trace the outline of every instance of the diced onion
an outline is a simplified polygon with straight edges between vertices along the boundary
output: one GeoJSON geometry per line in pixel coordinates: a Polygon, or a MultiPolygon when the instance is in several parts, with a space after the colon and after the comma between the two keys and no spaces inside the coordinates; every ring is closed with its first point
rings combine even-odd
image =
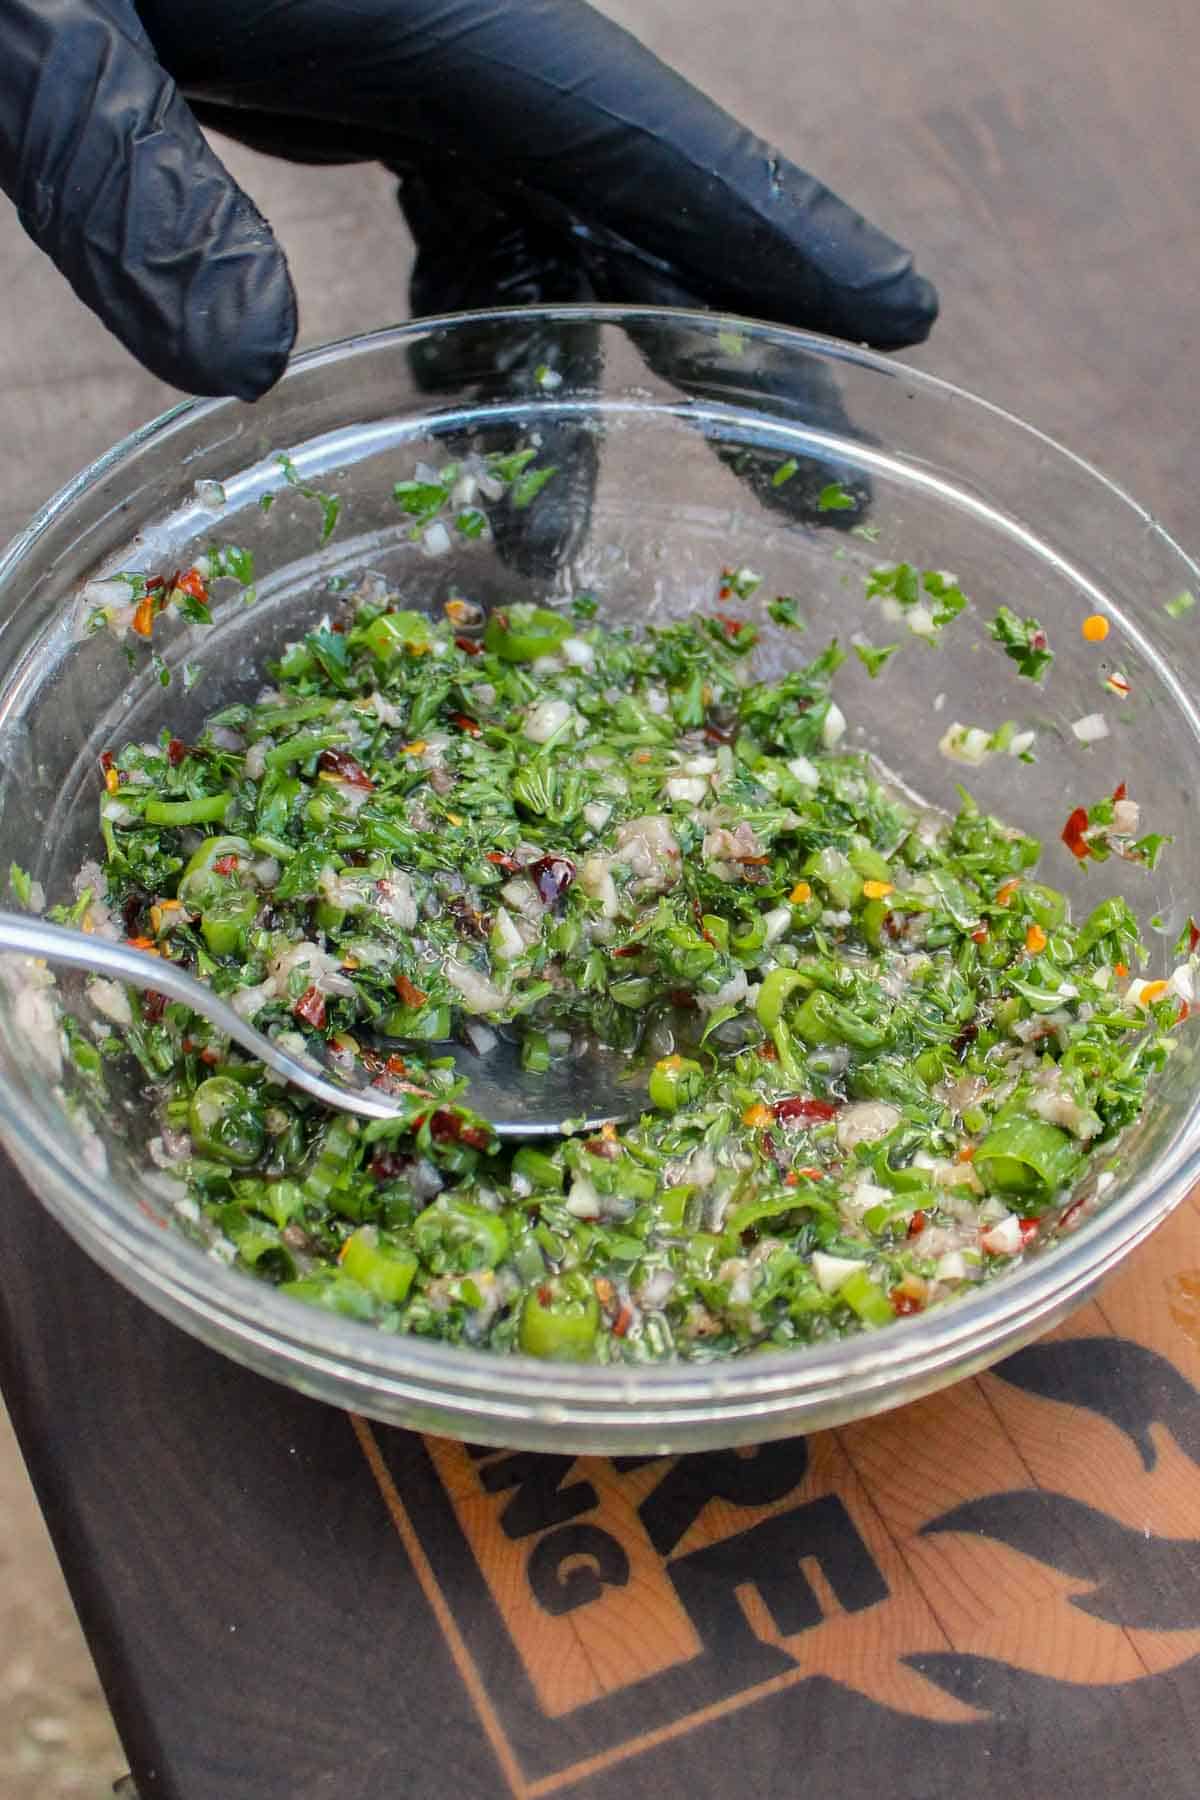
{"type": "Polygon", "coordinates": [[[1109,727],[1102,714],[1092,713],[1073,722],[1071,729],[1077,740],[1085,744],[1099,741],[1109,736],[1109,727]]]}
{"type": "Polygon", "coordinates": [[[840,707],[834,702],[830,700],[821,731],[822,744],[827,748],[831,748],[841,740],[846,730],[846,718],[840,707]]]}
{"type": "Polygon", "coordinates": [[[866,1260],[837,1257],[821,1251],[814,1251],[812,1258],[813,1273],[819,1287],[826,1293],[836,1293],[852,1275],[866,1268],[866,1260]]]}

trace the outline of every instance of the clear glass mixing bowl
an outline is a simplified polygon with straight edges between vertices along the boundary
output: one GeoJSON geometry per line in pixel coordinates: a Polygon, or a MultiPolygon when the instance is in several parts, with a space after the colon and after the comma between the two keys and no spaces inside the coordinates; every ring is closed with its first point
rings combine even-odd
{"type": "MultiPolygon", "coordinates": [[[[933,803],[953,803],[956,770],[936,749],[947,721],[1037,728],[1036,764],[997,757],[968,776],[977,799],[1045,840],[1045,873],[1083,906],[1115,888],[1148,920],[1161,966],[1200,891],[1200,834],[1190,829],[1200,780],[1200,722],[1185,680],[1198,618],[1164,610],[1200,573],[1150,516],[1092,468],[1005,412],[895,362],[806,334],[700,314],[570,308],[464,316],[414,324],[301,355],[265,401],[187,403],[116,447],[55,498],[0,559],[0,868],[20,862],[58,899],[96,842],[101,750],[167,724],[184,739],[211,710],[255,691],[259,661],[327,609],[330,583],[377,568],[421,605],[457,591],[485,599],[594,590],[607,618],[664,619],[713,604],[720,568],[748,563],[765,578],[760,595],[792,594],[810,622],[805,639],[767,632],[760,654],[770,667],[813,653],[831,634],[893,637],[864,599],[863,576],[882,559],[952,569],[975,604],[933,650],[912,641],[875,683],[853,657],[837,678],[852,734],[933,803]],[[511,531],[430,556],[390,497],[394,483],[471,445],[505,448],[533,440],[561,472],[511,531]],[[208,630],[165,618],[135,670],[110,634],[86,635],[87,585],[120,568],[167,573],[220,540],[251,548],[258,564],[255,605],[230,590],[208,630]],[[1124,779],[1149,825],[1175,838],[1154,874],[1120,863],[1080,869],[1058,840],[1068,810],[1109,792],[1124,779]],[[1045,622],[1058,658],[1044,690],[1021,678],[983,631],[999,602],[1045,622]],[[326,544],[309,485],[340,497],[340,518],[326,544]],[[1111,735],[1086,747],[1069,726],[1100,711],[1111,735]],[[856,499],[854,511],[821,510],[819,493],[835,480],[856,499]],[[1083,641],[1080,620],[1102,610],[1112,623],[1103,646],[1083,641]],[[1101,685],[1114,669],[1130,684],[1124,701],[1101,685]],[[276,456],[290,454],[299,484],[288,486],[276,456]]],[[[746,1443],[835,1424],[904,1402],[987,1365],[1058,1321],[1180,1201],[1200,1170],[1200,1070],[1185,1040],[1122,1152],[1119,1177],[1102,1206],[1064,1242],[978,1294],[883,1332],[800,1353],[757,1355],[725,1364],[598,1368],[538,1364],[388,1335],[306,1306],[219,1264],[172,1217],[143,1151],[152,1129],[134,1084],[116,1095],[100,1151],[31,1047],[27,1015],[0,983],[0,1135],[34,1190],[68,1231],[112,1274],[178,1324],[264,1374],[378,1418],[490,1443],[585,1451],[674,1451],[746,1443]]]]}

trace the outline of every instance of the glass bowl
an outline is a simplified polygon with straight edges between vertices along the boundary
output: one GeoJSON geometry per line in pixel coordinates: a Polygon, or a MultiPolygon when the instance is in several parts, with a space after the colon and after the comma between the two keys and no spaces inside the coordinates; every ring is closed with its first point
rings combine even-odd
{"type": "MultiPolygon", "coordinates": [[[[1035,764],[998,756],[968,774],[976,799],[1044,840],[1046,876],[1081,905],[1117,890],[1151,926],[1158,973],[1200,892],[1200,834],[1190,829],[1200,774],[1200,721],[1184,680],[1196,623],[1175,597],[1200,588],[1198,570],[1147,513],[1096,471],[1011,415],[899,363],[814,336],[716,316],[646,310],[560,308],[466,315],[417,323],[303,354],[265,401],[186,403],[114,448],[54,499],[0,560],[0,868],[19,862],[58,900],[96,843],[101,751],[166,724],[184,739],[215,708],[254,693],[259,661],[321,616],[335,586],[369,568],[385,573],[419,606],[461,591],[483,600],[596,592],[605,618],[663,619],[715,605],[722,567],[750,565],[765,578],[759,596],[793,595],[809,623],[803,640],[768,627],[758,654],[768,668],[811,656],[831,636],[896,637],[864,595],[864,576],[886,559],[953,571],[974,603],[933,649],[911,641],[876,683],[852,657],[837,678],[852,734],[928,801],[952,806],[957,770],[936,748],[949,721],[1037,730],[1035,764]],[[392,499],[393,484],[468,447],[504,448],[534,442],[559,477],[491,539],[424,540],[392,499]],[[85,628],[100,580],[121,568],[161,574],[189,564],[216,540],[252,550],[258,571],[253,605],[229,582],[208,629],[163,615],[151,654],[85,628]],[[1155,873],[1120,863],[1080,868],[1059,841],[1067,812],[1101,798],[1123,779],[1151,829],[1175,835],[1155,873]],[[1022,679],[984,630],[1000,602],[1044,622],[1058,657],[1044,688],[1022,679]],[[1110,734],[1084,745],[1071,723],[1100,712],[1110,734]],[[1085,642],[1080,621],[1098,611],[1111,622],[1104,644],[1085,642]],[[341,502],[333,534],[320,538],[332,511],[314,491],[341,502]],[[1116,672],[1129,686],[1124,699],[1103,684],[1116,672]]],[[[1200,1073],[1185,1037],[1139,1126],[1123,1141],[1116,1184],[1065,1240],[979,1292],[885,1331],[804,1351],[701,1365],[582,1367],[535,1363],[383,1333],[294,1301],[216,1261],[175,1214],[144,1152],[151,1131],[135,1085],[117,1091],[99,1134],[82,1120],[30,1029],[29,1008],[0,981],[0,1137],[52,1215],[113,1275],[179,1325],[267,1376],[380,1419],[494,1444],[601,1452],[677,1451],[749,1443],[835,1424],[900,1404],[986,1366],[1059,1321],[1182,1199],[1200,1169],[1200,1073]]]]}

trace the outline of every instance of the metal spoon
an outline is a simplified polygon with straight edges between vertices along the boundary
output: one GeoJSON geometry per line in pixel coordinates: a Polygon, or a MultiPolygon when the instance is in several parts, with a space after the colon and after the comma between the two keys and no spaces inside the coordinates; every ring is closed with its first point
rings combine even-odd
{"type": "MultiPolygon", "coordinates": [[[[250,1024],[204,984],[169,961],[118,942],[23,915],[0,913],[0,951],[17,952],[121,981],[142,990],[160,993],[202,1016],[276,1074],[329,1107],[373,1119],[393,1118],[403,1109],[395,1097],[373,1086],[356,1087],[339,1070],[324,1068],[313,1059],[290,1054],[250,1024]]],[[[538,1075],[521,1067],[519,1047],[501,1038],[484,1057],[456,1044],[421,1045],[423,1050],[453,1057],[458,1072],[469,1078],[468,1102],[502,1138],[544,1138],[593,1129],[634,1116],[644,1104],[645,1077],[626,1054],[594,1046],[538,1075]]]]}

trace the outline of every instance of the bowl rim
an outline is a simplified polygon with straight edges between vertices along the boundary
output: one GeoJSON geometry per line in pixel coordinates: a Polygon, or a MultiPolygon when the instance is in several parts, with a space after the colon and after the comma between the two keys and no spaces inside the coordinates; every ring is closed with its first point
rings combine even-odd
{"type": "MultiPolygon", "coordinates": [[[[336,1387],[356,1386],[355,1401],[369,1411],[371,1390],[414,1408],[421,1397],[477,1436],[482,1422],[470,1409],[484,1405],[502,1442],[518,1442],[523,1419],[583,1427],[612,1410],[643,1426],[701,1414],[712,1425],[776,1406],[802,1411],[846,1391],[880,1394],[973,1349],[1010,1340],[1064,1300],[1088,1288],[1179,1203],[1200,1175],[1200,1084],[1182,1123],[1154,1166],[1053,1249],[999,1280],[888,1331],[716,1361],[601,1365],[552,1363],[393,1333],[304,1304],[222,1266],[175,1231],[168,1232],[110,1198],[107,1180],[81,1168],[71,1143],[21,1104],[20,1094],[0,1070],[0,1131],[39,1200],[105,1267],[152,1305],[262,1370],[282,1356],[292,1380],[334,1400],[336,1387]]],[[[986,414],[1102,487],[1200,583],[1200,568],[1141,504],[1096,466],[1006,409],[935,375],[868,349],[811,332],[728,314],[662,307],[560,305],[488,309],[431,316],[317,345],[294,355],[279,385],[319,367],[398,350],[429,333],[529,321],[668,324],[713,334],[733,328],[749,339],[860,368],[986,414]]],[[[181,426],[245,405],[234,398],[182,399],[105,451],[49,499],[0,554],[0,596],[44,535],[91,489],[136,453],[165,441],[181,426]]]]}

